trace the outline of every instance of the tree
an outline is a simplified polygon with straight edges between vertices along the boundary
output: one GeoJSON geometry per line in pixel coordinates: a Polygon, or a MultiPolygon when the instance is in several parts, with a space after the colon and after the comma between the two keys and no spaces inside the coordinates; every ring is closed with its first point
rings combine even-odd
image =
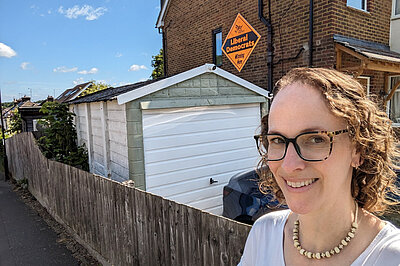
{"type": "Polygon", "coordinates": [[[152,79],[156,79],[162,77],[164,77],[164,66],[163,53],[163,49],[160,49],[160,51],[158,55],[152,56],[153,60],[151,62],[151,66],[154,68],[152,72],[151,77],[152,79]]]}
{"type": "Polygon", "coordinates": [[[82,97],[86,95],[92,94],[92,93],[106,89],[112,86],[109,85],[101,82],[97,82],[92,81],[92,85],[81,93],[77,98],[82,97]]]}
{"type": "Polygon", "coordinates": [[[2,108],[5,109],[13,106],[14,104],[14,102],[3,102],[2,104],[2,108]]]}
{"type": "Polygon", "coordinates": [[[89,171],[88,160],[88,155],[84,145],[80,146],[77,145],[77,136],[75,126],[73,122],[73,117],[75,114],[69,111],[67,105],[54,102],[46,102],[39,111],[46,115],[37,123],[44,128],[42,129],[45,136],[39,137],[38,144],[44,155],[48,158],[80,168],[89,171]]]}
{"type": "Polygon", "coordinates": [[[7,133],[11,136],[15,134],[20,133],[22,130],[22,119],[20,114],[17,109],[16,107],[15,110],[11,111],[12,113],[9,123],[9,128],[7,129],[7,133]]]}

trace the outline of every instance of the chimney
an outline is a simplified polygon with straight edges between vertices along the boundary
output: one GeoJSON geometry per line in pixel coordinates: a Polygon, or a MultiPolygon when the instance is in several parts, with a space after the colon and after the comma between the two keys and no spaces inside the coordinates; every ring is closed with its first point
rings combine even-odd
{"type": "Polygon", "coordinates": [[[31,98],[30,97],[25,95],[25,96],[21,98],[22,103],[23,102],[30,101],[31,98]]]}

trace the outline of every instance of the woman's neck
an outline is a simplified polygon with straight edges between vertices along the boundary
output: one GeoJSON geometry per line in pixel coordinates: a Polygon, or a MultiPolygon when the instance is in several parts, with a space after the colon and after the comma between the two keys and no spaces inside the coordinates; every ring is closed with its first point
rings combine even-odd
{"type": "Polygon", "coordinates": [[[328,206],[326,206],[312,213],[302,215],[298,215],[295,220],[299,219],[299,236],[302,247],[310,251],[317,252],[329,250],[338,244],[349,231],[354,220],[355,208],[355,204],[353,198],[348,198],[350,199],[333,202],[328,206]]]}

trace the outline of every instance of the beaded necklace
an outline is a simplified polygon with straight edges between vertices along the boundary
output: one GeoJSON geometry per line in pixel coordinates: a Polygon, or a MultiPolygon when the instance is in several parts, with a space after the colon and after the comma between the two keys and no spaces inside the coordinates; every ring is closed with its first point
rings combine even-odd
{"type": "Polygon", "coordinates": [[[312,259],[318,259],[329,258],[335,254],[339,254],[342,249],[347,246],[350,241],[354,238],[356,231],[358,227],[357,219],[358,213],[358,205],[356,201],[355,203],[356,208],[354,220],[353,222],[350,230],[344,239],[342,239],[340,243],[329,251],[321,252],[314,253],[306,250],[302,247],[299,241],[299,220],[297,219],[294,224],[293,232],[293,236],[294,246],[299,252],[299,253],[307,258],[312,259]]]}

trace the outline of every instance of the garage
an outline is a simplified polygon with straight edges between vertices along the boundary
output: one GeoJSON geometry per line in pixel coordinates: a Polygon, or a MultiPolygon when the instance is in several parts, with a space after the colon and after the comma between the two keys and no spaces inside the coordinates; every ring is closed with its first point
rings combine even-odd
{"type": "Polygon", "coordinates": [[[207,64],[176,75],[156,80],[150,80],[108,89],[81,97],[70,102],[70,108],[76,115],[75,123],[77,128],[79,143],[84,143],[88,149],[90,171],[119,182],[132,179],[136,188],[153,193],[182,204],[186,204],[214,214],[222,214],[222,199],[223,187],[233,175],[256,167],[258,156],[253,137],[259,128],[261,117],[268,112],[268,92],[253,84],[211,64],[207,64]]]}
{"type": "Polygon", "coordinates": [[[222,214],[222,196],[223,186],[227,184],[231,176],[239,172],[254,169],[258,160],[258,153],[255,147],[253,136],[260,123],[260,104],[239,104],[237,105],[227,105],[149,110],[143,112],[143,132],[146,190],[172,200],[198,208],[216,214],[222,214]]]}

